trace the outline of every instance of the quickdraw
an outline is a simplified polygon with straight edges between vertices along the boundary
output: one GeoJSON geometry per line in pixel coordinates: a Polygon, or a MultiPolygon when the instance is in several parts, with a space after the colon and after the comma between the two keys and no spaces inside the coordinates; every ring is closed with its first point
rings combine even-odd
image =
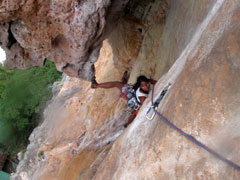
{"type": "Polygon", "coordinates": [[[151,106],[146,113],[146,118],[149,120],[155,119],[154,118],[156,114],[156,112],[155,112],[157,109],[157,107],[151,106]]]}
{"type": "Polygon", "coordinates": [[[153,100],[154,90],[154,85],[152,91],[152,96],[151,101],[152,105],[146,113],[146,115],[147,119],[152,120],[155,116],[157,114],[163,122],[164,122],[173,129],[175,130],[182,135],[197,145],[204,149],[217,158],[225,162],[234,168],[240,171],[240,166],[237,164],[227,159],[218,153],[208,147],[202,143],[192,136],[186,133],[177,127],[166,118],[159,112],[157,110],[159,104],[171,84],[170,84],[165,88],[164,89],[160,95],[160,96],[155,102],[154,104],[153,100]],[[151,116],[148,115],[151,114],[151,116]]]}

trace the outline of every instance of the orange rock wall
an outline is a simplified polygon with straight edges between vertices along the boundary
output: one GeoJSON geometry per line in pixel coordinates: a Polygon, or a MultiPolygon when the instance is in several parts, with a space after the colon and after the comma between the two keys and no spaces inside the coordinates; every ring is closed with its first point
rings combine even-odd
{"type": "MultiPolygon", "coordinates": [[[[239,1],[217,1],[198,27],[186,47],[186,48],[165,76],[160,79],[156,87],[156,95],[169,82],[174,83],[158,109],[163,115],[180,128],[193,136],[225,157],[239,164],[240,163],[239,154],[240,135],[238,130],[240,125],[238,120],[239,116],[240,99],[239,92],[239,49],[240,45],[237,39],[239,35],[239,1]]],[[[162,122],[158,117],[151,121],[145,118],[145,113],[150,105],[149,99],[139,115],[127,130],[114,144],[111,150],[100,167],[94,179],[186,179],[192,180],[193,179],[230,179],[234,180],[240,178],[240,172],[234,169],[222,161],[217,159],[182,136],[162,122]]],[[[181,4],[181,2],[176,2],[176,6],[181,4]]]]}
{"type": "MultiPolygon", "coordinates": [[[[178,1],[173,0],[167,4],[157,1],[152,1],[147,4],[143,0],[130,14],[135,19],[129,19],[129,15],[122,19],[107,41],[104,41],[100,56],[96,66],[96,76],[98,82],[121,80],[125,70],[130,73],[129,83],[133,83],[139,74],[144,74],[159,79],[155,89],[155,97],[159,95],[164,87],[171,81],[172,86],[162,101],[158,109],[161,113],[180,128],[229,159],[239,164],[240,127],[239,118],[240,96],[239,92],[240,44],[238,38],[240,34],[240,13],[239,0],[193,1],[188,0],[178,1]],[[166,20],[162,15],[166,7],[171,7],[166,20]],[[149,7],[140,12],[141,7],[149,7]]],[[[118,90],[90,89],[90,83],[74,78],[65,77],[60,92],[46,109],[44,123],[34,132],[30,138],[32,142],[29,146],[24,159],[20,164],[17,172],[11,179],[24,180],[83,180],[90,179],[103,180],[161,179],[168,180],[183,179],[190,180],[195,179],[234,180],[240,178],[239,172],[189,141],[170,128],[156,117],[151,121],[146,119],[145,114],[150,106],[150,97],[146,100],[138,116],[127,129],[122,128],[128,117],[124,101],[120,99],[118,90]]]]}

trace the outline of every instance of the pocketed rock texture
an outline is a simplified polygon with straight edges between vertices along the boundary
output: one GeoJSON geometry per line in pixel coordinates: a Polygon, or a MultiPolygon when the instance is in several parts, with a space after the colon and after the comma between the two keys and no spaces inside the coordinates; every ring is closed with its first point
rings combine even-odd
{"type": "MultiPolygon", "coordinates": [[[[138,5],[131,7],[132,11],[126,12],[138,22],[131,25],[129,16],[122,18],[116,28],[107,41],[104,41],[100,56],[96,66],[96,76],[98,82],[114,81],[121,80],[125,71],[130,75],[129,82],[133,83],[138,75],[142,74],[159,79],[155,87],[155,97],[159,96],[162,89],[169,83],[173,84],[162,101],[158,109],[161,113],[178,127],[235,163],[240,164],[240,120],[240,52],[240,0],[208,0],[196,1],[184,0],[180,1],[172,0],[168,2],[150,1],[147,5],[141,0],[138,5]],[[166,19],[161,15],[166,7],[170,8],[166,19]],[[144,23],[147,17],[151,17],[149,29],[144,23]],[[158,20],[154,21],[153,14],[157,14],[155,9],[159,9],[158,20]],[[140,33],[140,26],[144,34],[140,33]],[[138,30],[139,34],[133,32],[138,30]],[[144,9],[139,7],[149,7],[144,9]],[[126,33],[125,37],[122,33],[126,33]]],[[[75,78],[65,77],[60,86],[60,91],[45,110],[45,119],[42,125],[36,129],[30,137],[31,142],[23,159],[20,163],[15,174],[11,178],[17,180],[84,180],[88,179],[105,180],[126,180],[153,179],[176,180],[180,179],[193,180],[233,180],[240,179],[240,172],[210,154],[188,140],[166,125],[157,117],[150,121],[146,119],[145,114],[150,106],[150,97],[146,100],[137,117],[127,129],[123,128],[129,114],[126,109],[125,102],[119,98],[120,92],[116,89],[91,89],[89,83],[75,78]]]]}
{"type": "Polygon", "coordinates": [[[94,0],[81,1],[77,0],[65,0],[67,1],[55,0],[48,1],[40,0],[5,0],[0,2],[0,36],[1,46],[6,52],[7,57],[6,66],[12,68],[25,68],[31,66],[38,66],[44,63],[45,57],[55,62],[58,70],[64,72],[70,76],[80,78],[91,81],[95,75],[93,63],[97,61],[102,42],[114,27],[117,21],[122,14],[128,0],[104,0],[100,1],[94,0]]]}

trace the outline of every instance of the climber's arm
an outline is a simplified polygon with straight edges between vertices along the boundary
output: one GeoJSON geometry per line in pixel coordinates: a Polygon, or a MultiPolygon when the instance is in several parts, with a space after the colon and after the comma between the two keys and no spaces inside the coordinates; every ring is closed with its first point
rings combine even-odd
{"type": "Polygon", "coordinates": [[[157,81],[152,79],[149,79],[150,83],[154,85],[158,82],[157,81]]]}
{"type": "Polygon", "coordinates": [[[142,105],[146,98],[147,97],[142,96],[140,97],[139,98],[141,106],[142,105]]]}

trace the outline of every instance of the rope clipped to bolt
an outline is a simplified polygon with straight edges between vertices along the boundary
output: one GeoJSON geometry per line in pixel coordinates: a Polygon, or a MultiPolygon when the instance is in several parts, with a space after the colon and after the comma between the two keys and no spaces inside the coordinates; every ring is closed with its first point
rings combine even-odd
{"type": "Polygon", "coordinates": [[[154,104],[153,100],[154,92],[154,87],[153,85],[151,101],[152,106],[149,109],[146,114],[146,117],[150,120],[151,120],[156,116],[154,115],[158,115],[162,121],[182,135],[195,144],[204,149],[211,154],[217,158],[225,162],[226,163],[239,171],[240,171],[240,166],[237,164],[227,159],[215,151],[211,149],[202,143],[192,136],[186,133],[182,130],[177,127],[166,118],[159,112],[158,113],[157,108],[164,95],[165,95],[168,89],[168,87],[172,84],[169,84],[162,92],[159,97],[155,102],[154,104]],[[150,118],[148,115],[151,111],[152,109],[154,112],[152,116],[150,118]]]}

